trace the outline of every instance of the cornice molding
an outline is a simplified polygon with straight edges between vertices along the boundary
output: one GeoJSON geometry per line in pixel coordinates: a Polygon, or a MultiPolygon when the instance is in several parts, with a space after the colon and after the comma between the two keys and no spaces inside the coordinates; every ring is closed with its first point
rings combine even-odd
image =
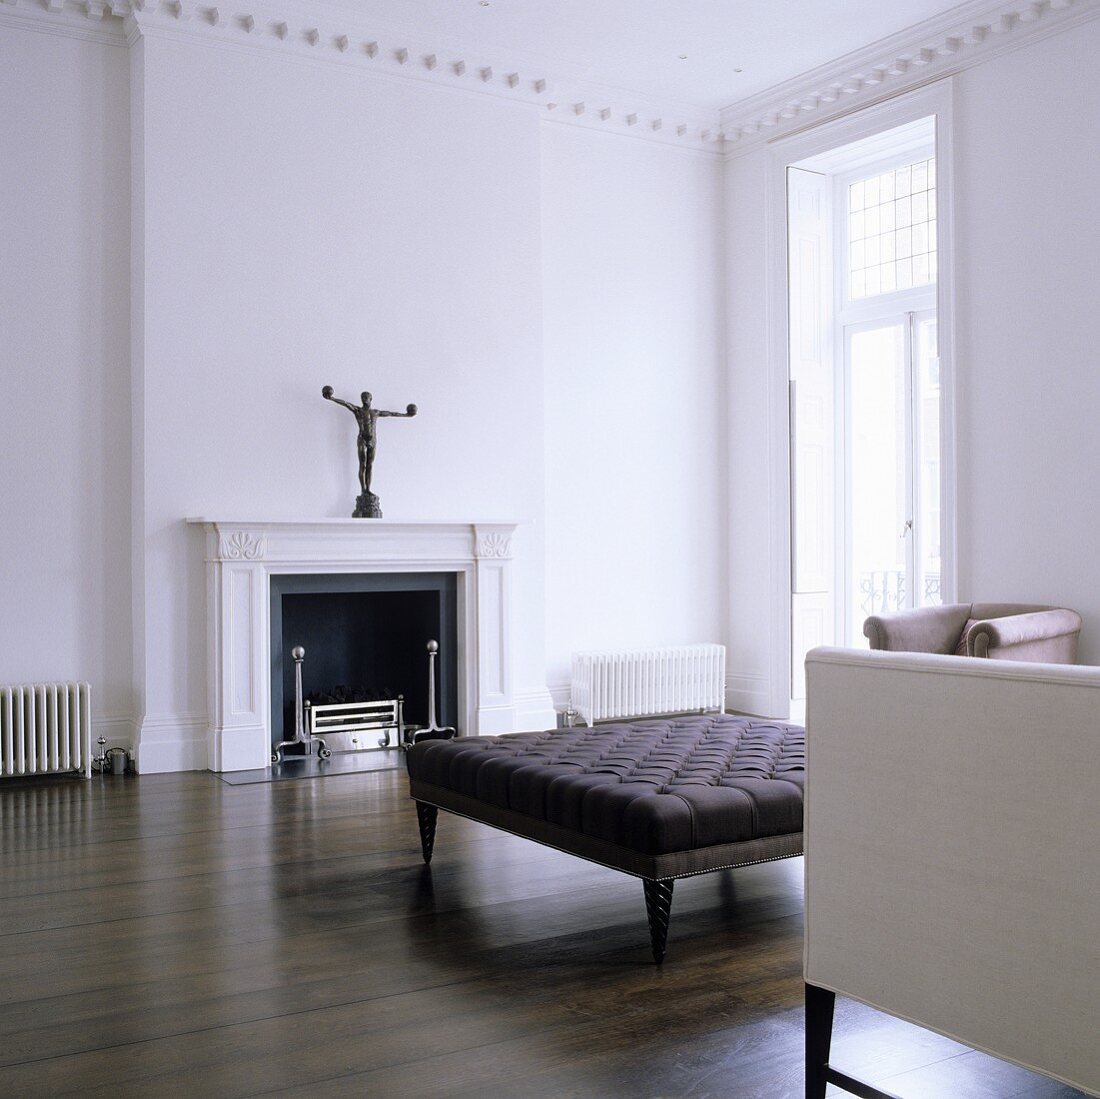
{"type": "Polygon", "coordinates": [[[95,4],[66,5],[57,0],[46,0],[30,3],[19,0],[0,0],[0,27],[7,26],[30,31],[94,42],[105,45],[126,46],[120,17],[114,16],[106,4],[95,4]]]}
{"type": "Polygon", "coordinates": [[[723,109],[720,113],[725,156],[737,157],[775,139],[974,66],[1002,54],[1100,15],[1100,0],[1020,0],[992,4],[987,0],[972,0],[945,13],[723,109]]]}
{"type": "Polygon", "coordinates": [[[254,3],[230,6],[211,0],[0,0],[0,19],[41,30],[120,45],[131,44],[142,36],[171,36],[230,48],[275,51],[286,57],[352,66],[369,73],[496,97],[531,106],[549,119],[714,154],[721,152],[717,112],[674,102],[662,101],[588,80],[566,71],[549,73],[542,60],[527,54],[487,57],[477,48],[420,41],[418,34],[357,24],[353,13],[317,13],[291,0],[278,10],[254,3]]]}
{"type": "Polygon", "coordinates": [[[669,146],[736,157],[775,139],[963,70],[1025,44],[1100,16],[1100,0],[971,0],[945,13],[716,112],[685,104],[656,101],[638,93],[593,82],[563,68],[551,73],[543,60],[531,54],[485,57],[477,46],[421,42],[416,31],[354,25],[354,13],[326,12],[323,23],[303,0],[285,0],[279,11],[257,4],[230,8],[211,0],[0,0],[0,24],[125,47],[144,35],[177,37],[226,48],[273,51],[298,60],[353,66],[366,73],[429,84],[529,105],[548,120],[653,141],[669,146]]]}

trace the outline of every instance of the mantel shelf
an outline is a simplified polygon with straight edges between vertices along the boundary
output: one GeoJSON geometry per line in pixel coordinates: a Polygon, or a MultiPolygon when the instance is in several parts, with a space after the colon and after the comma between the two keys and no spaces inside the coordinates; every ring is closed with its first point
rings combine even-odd
{"type": "Polygon", "coordinates": [[[428,528],[442,527],[509,526],[515,527],[530,524],[530,520],[491,518],[434,519],[326,517],[295,519],[287,519],[191,516],[184,519],[188,524],[209,525],[220,527],[279,527],[286,528],[314,526],[343,526],[367,530],[378,527],[393,528],[405,528],[409,527],[428,528]]]}

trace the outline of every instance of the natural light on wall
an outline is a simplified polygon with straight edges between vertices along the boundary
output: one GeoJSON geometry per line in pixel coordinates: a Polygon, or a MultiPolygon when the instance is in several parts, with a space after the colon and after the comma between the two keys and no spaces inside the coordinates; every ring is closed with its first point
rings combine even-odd
{"type": "Polygon", "coordinates": [[[852,183],[849,187],[849,296],[853,300],[927,285],[936,281],[936,222],[935,159],[927,159],[852,183]]]}

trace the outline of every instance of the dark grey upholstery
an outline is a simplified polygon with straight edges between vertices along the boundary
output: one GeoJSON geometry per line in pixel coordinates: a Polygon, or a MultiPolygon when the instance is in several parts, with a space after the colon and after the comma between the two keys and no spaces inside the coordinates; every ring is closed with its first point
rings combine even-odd
{"type": "Polygon", "coordinates": [[[515,814],[529,838],[546,840],[541,825],[552,825],[558,841],[564,831],[644,855],[658,856],[801,833],[806,738],[801,726],[730,715],[706,715],[552,731],[418,744],[407,753],[412,790],[450,791],[463,797],[465,811],[478,804],[515,814]]]}
{"type": "Polygon", "coordinates": [[[664,955],[675,878],[799,855],[802,851],[805,731],[798,725],[727,715],[705,715],[491,737],[416,742],[407,754],[411,796],[416,802],[424,860],[430,863],[434,848],[437,811],[441,808],[642,878],[653,954],[659,964],[664,955]]]}

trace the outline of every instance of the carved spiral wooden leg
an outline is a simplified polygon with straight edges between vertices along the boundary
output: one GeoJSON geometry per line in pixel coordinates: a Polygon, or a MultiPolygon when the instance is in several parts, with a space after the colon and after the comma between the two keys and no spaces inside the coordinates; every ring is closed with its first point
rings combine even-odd
{"type": "Polygon", "coordinates": [[[662,881],[643,879],[644,893],[654,959],[659,965],[663,960],[665,953],[674,882],[673,880],[662,881]]]}
{"type": "Polygon", "coordinates": [[[433,852],[438,811],[435,806],[422,802],[417,801],[416,806],[424,863],[430,864],[433,852]]]}

